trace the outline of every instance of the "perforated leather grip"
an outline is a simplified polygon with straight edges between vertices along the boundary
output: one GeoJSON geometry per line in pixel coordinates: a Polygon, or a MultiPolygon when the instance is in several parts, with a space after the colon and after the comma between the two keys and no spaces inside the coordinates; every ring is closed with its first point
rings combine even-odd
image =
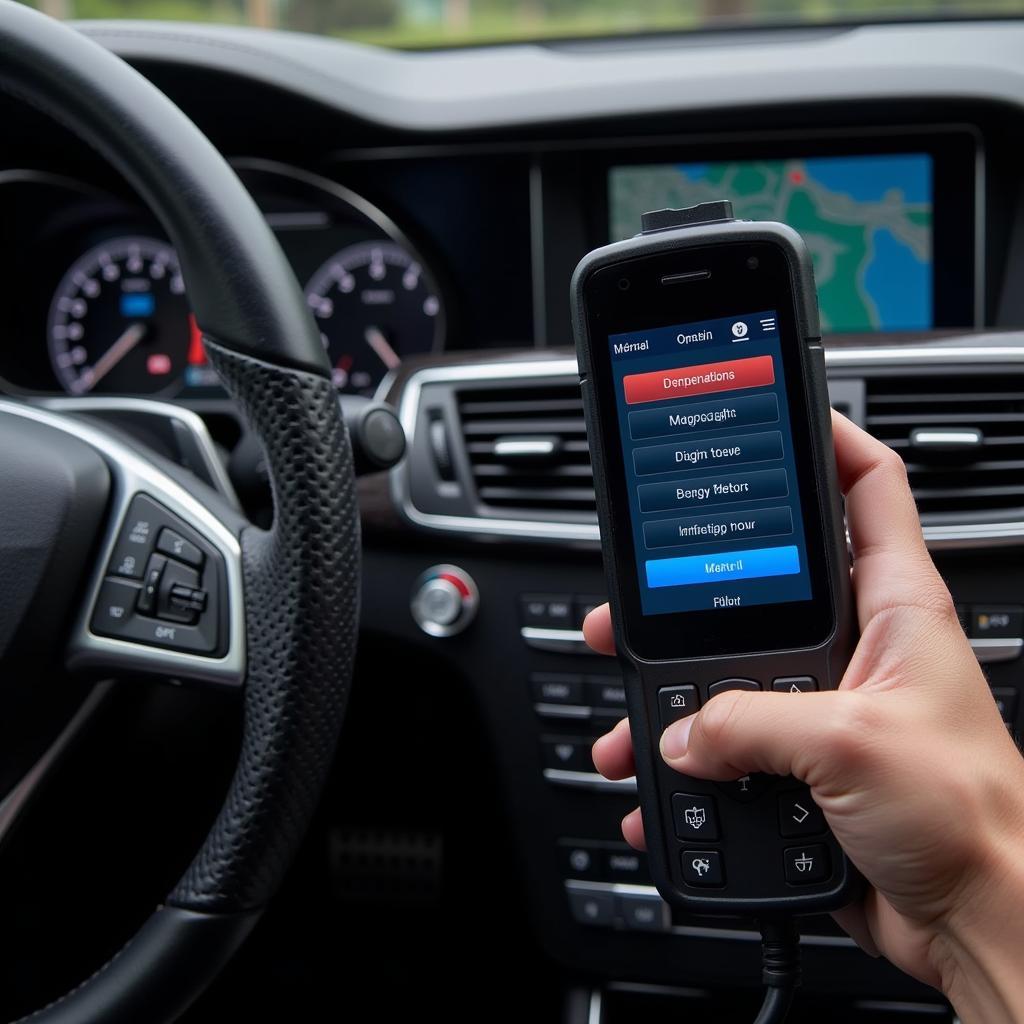
{"type": "Polygon", "coordinates": [[[357,638],[360,541],[350,442],[333,385],[318,375],[282,368],[226,349],[206,339],[210,360],[263,441],[274,498],[274,524],[269,532],[248,526],[241,535],[248,651],[243,749],[227,799],[205,844],[169,898],[171,904],[189,909],[234,912],[260,907],[276,889],[308,825],[332,757],[347,699],[357,638]]]}

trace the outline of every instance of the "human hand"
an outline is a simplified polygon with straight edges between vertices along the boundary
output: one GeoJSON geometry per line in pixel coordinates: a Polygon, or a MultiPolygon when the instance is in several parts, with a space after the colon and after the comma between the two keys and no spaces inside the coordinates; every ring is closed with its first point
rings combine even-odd
{"type": "MultiPolygon", "coordinates": [[[[976,1020],[1024,1020],[1024,991],[1013,953],[1024,945],[1024,923],[1010,940],[1006,914],[1024,919],[1024,762],[1002,723],[985,680],[957,618],[952,600],[926,549],[902,459],[840,415],[833,420],[838,467],[854,550],[853,580],[861,638],[839,689],[820,693],[726,692],[709,701],[699,712],[668,727],[660,740],[662,757],[676,770],[694,777],[726,781],[755,771],[794,776],[808,784],[837,838],[870,885],[862,903],[835,916],[868,952],[880,952],[912,976],[944,989],[964,1016],[977,1010],[976,1020]],[[976,1001],[986,989],[984,1008],[976,1001]]],[[[594,743],[594,765],[610,779],[635,773],[627,720],[594,743]]],[[[614,651],[608,605],[594,610],[583,625],[588,644],[602,654],[614,651]]],[[[623,819],[623,835],[632,846],[644,846],[639,808],[623,819]]]]}

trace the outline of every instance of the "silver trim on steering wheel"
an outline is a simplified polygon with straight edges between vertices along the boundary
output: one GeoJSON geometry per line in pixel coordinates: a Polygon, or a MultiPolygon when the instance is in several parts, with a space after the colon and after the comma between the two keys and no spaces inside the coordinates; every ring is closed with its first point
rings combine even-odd
{"type": "Polygon", "coordinates": [[[240,546],[236,535],[178,483],[145,460],[138,452],[82,418],[71,419],[44,408],[0,399],[0,412],[23,417],[62,431],[92,446],[106,460],[113,477],[112,503],[103,540],[68,645],[68,665],[74,668],[100,668],[136,672],[240,687],[245,677],[245,626],[240,546]],[[140,643],[97,635],[90,629],[90,618],[111,556],[131,500],[140,492],[147,494],[188,523],[219,551],[225,563],[227,586],[227,651],[221,658],[164,649],[140,643]]]}

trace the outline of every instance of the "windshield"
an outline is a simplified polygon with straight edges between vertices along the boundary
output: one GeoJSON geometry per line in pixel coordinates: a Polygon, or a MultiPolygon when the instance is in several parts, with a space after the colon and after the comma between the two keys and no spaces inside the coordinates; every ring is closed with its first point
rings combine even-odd
{"type": "Polygon", "coordinates": [[[34,0],[34,5],[58,18],[132,18],[213,22],[295,30],[396,47],[431,47],[531,40],[734,28],[959,17],[978,18],[1024,14],[1024,0],[780,0],[582,0],[34,0]]]}

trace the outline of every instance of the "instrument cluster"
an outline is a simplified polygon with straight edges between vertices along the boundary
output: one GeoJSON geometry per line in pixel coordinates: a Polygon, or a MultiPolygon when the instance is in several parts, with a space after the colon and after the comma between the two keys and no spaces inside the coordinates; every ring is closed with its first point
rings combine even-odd
{"type": "MultiPolygon", "coordinates": [[[[62,391],[72,395],[129,395],[172,398],[218,394],[219,382],[207,361],[176,252],[151,217],[129,199],[110,195],[71,179],[32,171],[0,172],[0,219],[7,220],[12,242],[0,252],[0,271],[9,291],[6,345],[0,346],[0,377],[5,390],[33,393],[62,391]]],[[[330,180],[270,161],[238,161],[234,166],[264,212],[293,267],[318,324],[336,388],[345,393],[372,396],[385,376],[409,357],[440,350],[447,340],[446,304],[437,276],[415,245],[389,217],[363,197],[330,180]]]]}

